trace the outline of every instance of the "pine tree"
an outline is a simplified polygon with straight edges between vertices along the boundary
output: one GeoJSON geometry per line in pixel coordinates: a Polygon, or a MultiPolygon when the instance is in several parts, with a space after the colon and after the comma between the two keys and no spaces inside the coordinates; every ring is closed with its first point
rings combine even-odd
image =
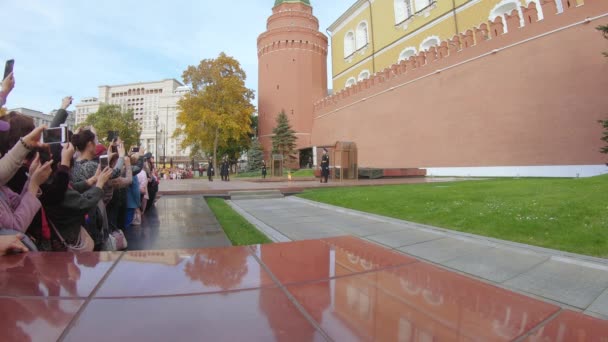
{"type": "Polygon", "coordinates": [[[256,171],[261,170],[264,156],[261,144],[257,138],[252,139],[250,150],[249,148],[247,156],[248,158],[248,171],[256,171]]]}
{"type": "Polygon", "coordinates": [[[272,137],[273,147],[273,154],[278,154],[282,155],[286,163],[290,161],[290,159],[294,159],[293,154],[295,153],[296,141],[295,131],[291,127],[287,116],[283,110],[277,118],[277,126],[273,130],[274,136],[272,137]]]}

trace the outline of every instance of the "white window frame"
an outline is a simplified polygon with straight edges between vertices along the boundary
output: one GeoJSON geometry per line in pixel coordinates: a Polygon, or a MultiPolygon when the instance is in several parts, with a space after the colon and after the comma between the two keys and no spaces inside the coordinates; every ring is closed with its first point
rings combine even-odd
{"type": "Polygon", "coordinates": [[[395,25],[401,24],[403,22],[412,17],[415,12],[413,8],[412,0],[394,0],[395,23],[395,25]]]}
{"type": "Polygon", "coordinates": [[[400,62],[404,60],[408,60],[411,56],[414,56],[418,54],[418,52],[416,48],[412,46],[411,46],[402,50],[399,55],[398,62],[400,62]],[[407,52],[407,57],[405,57],[405,56],[407,52]]]}
{"type": "Polygon", "coordinates": [[[355,42],[356,50],[359,50],[365,47],[369,44],[369,26],[367,22],[368,21],[362,21],[357,25],[355,37],[355,42]],[[363,26],[365,30],[363,33],[363,26]]]}
{"type": "Polygon", "coordinates": [[[367,69],[360,72],[358,78],[358,82],[362,81],[366,79],[369,79],[371,75],[371,73],[367,69]]]}
{"type": "Polygon", "coordinates": [[[356,84],[357,82],[357,80],[353,77],[349,77],[351,78],[348,78],[345,84],[345,88],[348,88],[356,84]]]}
{"type": "MultiPolygon", "coordinates": [[[[521,4],[519,0],[501,0],[490,12],[489,21],[494,21],[498,16],[502,17],[503,22],[504,26],[504,31],[506,34],[509,30],[506,20],[505,14],[511,13],[513,9],[517,9],[520,19],[520,27],[525,26],[525,21],[521,7],[521,4]],[[501,8],[506,7],[509,5],[516,6],[510,11],[506,11],[501,8]]],[[[540,6],[536,7],[539,8],[540,6]]]]}
{"type": "Polygon", "coordinates": [[[414,0],[414,13],[417,13],[421,11],[425,8],[430,6],[432,4],[432,0],[414,0]]]}
{"type": "Polygon", "coordinates": [[[441,44],[441,39],[437,36],[430,36],[426,38],[425,38],[420,45],[419,51],[427,51],[432,47],[434,46],[437,47],[441,44]],[[436,43],[435,45],[429,45],[432,41],[436,43]]]}
{"type": "Polygon", "coordinates": [[[356,50],[356,38],[355,33],[351,30],[346,33],[344,37],[344,57],[347,58],[354,54],[356,50]],[[352,40],[348,38],[352,36],[352,40]]]}

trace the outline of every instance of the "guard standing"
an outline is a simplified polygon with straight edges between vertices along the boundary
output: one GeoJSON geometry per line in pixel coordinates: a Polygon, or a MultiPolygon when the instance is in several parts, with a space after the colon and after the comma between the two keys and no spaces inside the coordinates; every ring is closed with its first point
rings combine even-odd
{"type": "Polygon", "coordinates": [[[328,183],[328,181],[330,170],[330,160],[329,158],[327,149],[323,148],[323,155],[321,163],[321,183],[328,183]]]}
{"type": "Polygon", "coordinates": [[[213,165],[213,161],[211,160],[209,160],[209,163],[207,171],[208,178],[210,182],[213,182],[214,169],[213,165]]]}
{"type": "Polygon", "coordinates": [[[266,163],[267,162],[263,161],[262,168],[262,175],[263,179],[265,179],[267,175],[267,170],[266,163]]]}

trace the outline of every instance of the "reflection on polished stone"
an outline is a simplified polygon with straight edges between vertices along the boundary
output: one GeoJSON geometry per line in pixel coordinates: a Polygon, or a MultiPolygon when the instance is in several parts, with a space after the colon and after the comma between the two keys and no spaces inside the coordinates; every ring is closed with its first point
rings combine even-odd
{"type": "Polygon", "coordinates": [[[558,307],[505,290],[423,263],[416,263],[402,267],[311,284],[293,285],[287,288],[334,340],[431,341],[475,340],[484,341],[509,341],[521,336],[559,310],[558,307]]]}
{"type": "Polygon", "coordinates": [[[193,250],[175,250],[135,251],[125,253],[110,275],[97,293],[96,297],[128,297],[204,293],[255,288],[274,284],[253,256],[247,247],[233,247],[193,250]]]}
{"type": "Polygon", "coordinates": [[[322,280],[354,273],[367,272],[393,266],[408,264],[417,261],[416,259],[397,253],[353,237],[340,237],[324,240],[308,240],[286,243],[267,244],[253,247],[262,261],[277,278],[282,283],[286,284],[322,280]]]}
{"type": "Polygon", "coordinates": [[[599,319],[586,315],[567,310],[564,310],[558,317],[554,319],[548,324],[542,327],[535,333],[530,336],[526,341],[529,342],[546,342],[550,341],[563,342],[569,341],[592,342],[604,342],[608,341],[608,322],[604,320],[599,319]]]}
{"type": "Polygon", "coordinates": [[[560,312],[557,306],[524,296],[432,265],[353,237],[340,237],[328,239],[259,246],[206,249],[191,249],[75,254],[63,253],[34,253],[0,258],[0,305],[2,341],[56,340],[62,335],[69,341],[192,341],[321,341],[328,336],[336,341],[505,341],[528,337],[528,342],[571,341],[606,341],[608,322],[569,311],[560,312]],[[83,299],[86,295],[90,300],[82,311],[83,299]]]}
{"type": "Polygon", "coordinates": [[[0,340],[5,341],[56,341],[73,318],[85,300],[66,300],[46,299],[0,298],[0,314],[2,318],[0,321],[0,340]]]}
{"type": "Polygon", "coordinates": [[[172,249],[219,247],[230,246],[231,244],[215,217],[202,196],[164,196],[144,215],[140,226],[132,226],[126,229],[126,235],[129,245],[129,250],[172,249]]]}
{"type": "Polygon", "coordinates": [[[30,253],[0,257],[0,296],[25,296],[48,297],[87,297],[121,253],[104,253],[83,253],[79,254],[67,253],[30,253]]]}
{"type": "Polygon", "coordinates": [[[262,289],[202,295],[128,299],[115,299],[93,300],[87,307],[67,336],[65,341],[89,341],[92,337],[103,337],[103,341],[284,341],[324,341],[322,337],[316,329],[297,309],[281,289],[266,288],[262,289]]]}

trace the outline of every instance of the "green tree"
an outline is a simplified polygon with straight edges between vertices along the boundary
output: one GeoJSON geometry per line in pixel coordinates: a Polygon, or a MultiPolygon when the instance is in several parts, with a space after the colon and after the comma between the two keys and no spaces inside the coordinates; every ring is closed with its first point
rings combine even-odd
{"type": "Polygon", "coordinates": [[[287,116],[283,110],[276,119],[277,125],[273,130],[274,137],[272,137],[273,149],[273,154],[281,154],[286,162],[296,158],[292,155],[295,154],[296,140],[295,132],[290,125],[289,120],[287,116]]]}
{"type": "Polygon", "coordinates": [[[217,58],[202,60],[198,66],[190,66],[184,71],[183,76],[184,83],[190,86],[192,90],[181,99],[178,103],[180,109],[177,118],[178,123],[181,127],[174,132],[174,136],[183,136],[182,148],[191,147],[193,153],[208,152],[213,155],[213,162],[217,167],[218,153],[219,149],[228,149],[231,144],[237,144],[250,135],[251,115],[256,111],[251,102],[254,98],[254,92],[245,86],[246,75],[238,61],[222,52],[217,58]]]}
{"type": "Polygon", "coordinates": [[[261,170],[264,157],[263,153],[263,149],[261,144],[257,138],[253,138],[252,140],[250,149],[248,151],[248,171],[256,171],[261,170]]]}
{"type": "Polygon", "coordinates": [[[109,131],[118,131],[120,136],[124,143],[126,148],[139,145],[141,133],[142,130],[139,122],[134,117],[134,113],[132,110],[122,111],[120,106],[114,105],[102,104],[97,112],[89,115],[86,120],[79,127],[89,126],[93,126],[97,132],[99,141],[105,145],[110,144],[107,140],[109,131]]]}

